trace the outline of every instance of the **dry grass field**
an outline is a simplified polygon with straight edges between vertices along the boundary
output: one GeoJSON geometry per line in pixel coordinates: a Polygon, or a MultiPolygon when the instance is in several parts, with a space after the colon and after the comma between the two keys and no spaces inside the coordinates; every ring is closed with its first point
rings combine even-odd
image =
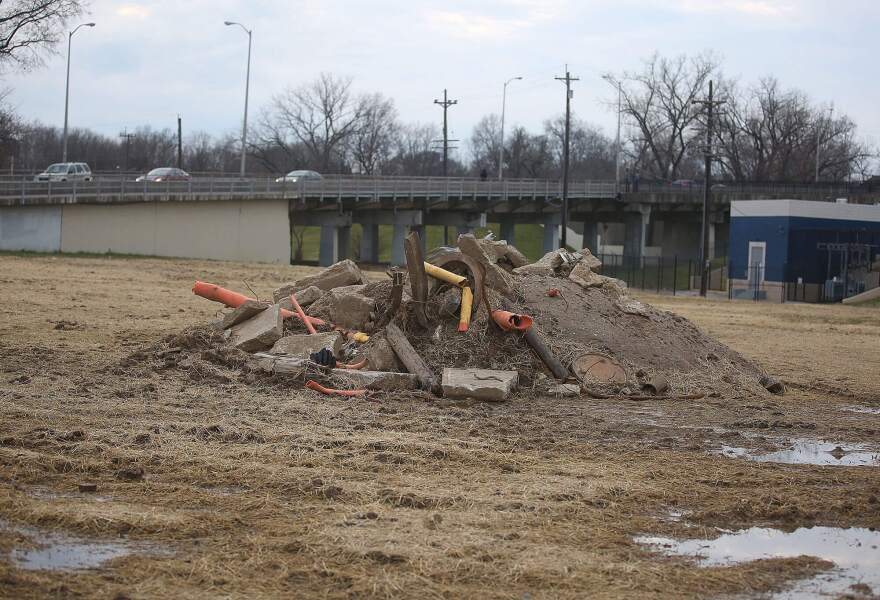
{"type": "Polygon", "coordinates": [[[383,395],[375,402],[329,398],[272,379],[252,380],[231,369],[154,369],[130,357],[139,350],[218,315],[218,306],[189,293],[196,278],[244,291],[246,282],[262,297],[306,269],[201,261],[6,255],[0,263],[0,598],[289,598],[293,597],[542,598],[697,598],[740,595],[758,598],[830,566],[809,556],[702,568],[689,559],[661,555],[635,542],[633,536],[712,537],[717,528],[775,527],[789,531],[802,526],[880,527],[880,478],[877,467],[765,463],[720,456],[722,445],[773,450],[781,439],[806,438],[846,445],[880,441],[880,414],[846,410],[854,405],[880,409],[880,309],[842,306],[778,305],[647,296],[639,299],[678,313],[784,380],[787,394],[652,401],[538,398],[490,405],[383,395]],[[96,568],[64,571],[22,569],[15,556],[60,534],[129,549],[96,568]],[[97,483],[96,493],[79,492],[82,482],[97,483]]]}

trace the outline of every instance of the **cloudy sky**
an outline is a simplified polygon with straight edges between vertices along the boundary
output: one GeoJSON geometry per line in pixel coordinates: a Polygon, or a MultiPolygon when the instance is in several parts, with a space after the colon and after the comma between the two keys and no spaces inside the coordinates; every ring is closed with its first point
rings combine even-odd
{"type": "MultiPolygon", "coordinates": [[[[563,84],[552,79],[563,74],[566,62],[577,81],[573,106],[575,113],[613,133],[615,118],[606,103],[615,93],[601,78],[603,72],[638,68],[641,60],[656,51],[668,56],[712,50],[724,59],[724,72],[747,83],[772,73],[786,86],[801,88],[819,102],[831,102],[856,120],[864,137],[880,143],[880,2],[872,0],[452,0],[431,3],[419,0],[319,0],[263,1],[225,0],[92,1],[89,19],[98,23],[94,29],[81,29],[73,39],[70,125],[88,127],[110,136],[146,123],[156,128],[175,127],[177,113],[183,117],[185,131],[203,130],[217,134],[240,128],[248,37],[240,29],[222,26],[224,20],[240,21],[254,30],[250,118],[284,87],[309,81],[322,71],[353,77],[356,90],[380,91],[394,98],[403,121],[440,121],[441,109],[432,103],[446,89],[460,103],[449,111],[452,135],[464,138],[481,115],[500,111],[502,82],[515,75],[525,78],[508,87],[508,119],[537,131],[543,120],[560,112],[564,105],[563,84]]],[[[51,57],[45,68],[4,78],[13,91],[12,100],[23,116],[59,125],[63,122],[65,57],[51,57]]]]}

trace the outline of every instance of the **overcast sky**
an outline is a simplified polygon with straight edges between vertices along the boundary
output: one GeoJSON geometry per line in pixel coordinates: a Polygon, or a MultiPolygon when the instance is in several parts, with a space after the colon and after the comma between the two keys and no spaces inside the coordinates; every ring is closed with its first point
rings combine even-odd
{"type": "MultiPolygon", "coordinates": [[[[508,87],[508,122],[538,130],[543,120],[561,112],[564,106],[563,84],[552,79],[563,74],[565,62],[580,81],[575,84],[574,112],[613,135],[615,118],[606,103],[615,93],[601,78],[603,72],[638,68],[642,59],[656,52],[667,56],[713,50],[723,58],[725,73],[748,83],[775,74],[786,87],[799,87],[820,103],[830,102],[856,120],[864,137],[880,143],[880,0],[499,0],[428,2],[416,0],[304,0],[282,1],[190,0],[129,2],[94,0],[85,21],[95,20],[97,27],[81,29],[73,39],[70,112],[71,127],[88,127],[110,136],[146,123],[156,128],[175,127],[177,114],[182,114],[185,133],[200,129],[216,134],[240,129],[248,36],[238,28],[224,27],[223,20],[240,21],[254,30],[251,84],[251,119],[279,90],[311,80],[322,71],[353,77],[357,91],[379,91],[393,98],[403,121],[440,122],[442,110],[432,102],[446,89],[460,103],[449,111],[451,134],[464,139],[481,115],[500,112],[502,81],[515,75],[525,78],[508,87]]],[[[26,74],[6,75],[6,85],[13,87],[12,101],[23,116],[58,125],[63,123],[65,50],[42,68],[26,74]]]]}

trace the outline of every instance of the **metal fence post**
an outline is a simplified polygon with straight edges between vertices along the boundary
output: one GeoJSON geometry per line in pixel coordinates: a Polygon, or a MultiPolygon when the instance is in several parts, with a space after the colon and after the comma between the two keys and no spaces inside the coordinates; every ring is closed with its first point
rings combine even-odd
{"type": "Polygon", "coordinates": [[[677,253],[673,259],[673,282],[672,293],[674,297],[676,295],[677,279],[677,253]]]}

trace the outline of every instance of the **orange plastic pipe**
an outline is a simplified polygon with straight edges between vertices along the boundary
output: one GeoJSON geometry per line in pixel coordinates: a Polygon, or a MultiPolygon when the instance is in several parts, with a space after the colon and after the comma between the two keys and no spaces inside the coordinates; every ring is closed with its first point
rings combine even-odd
{"type": "Polygon", "coordinates": [[[325,387],[312,380],[306,381],[306,387],[327,395],[338,395],[351,397],[358,396],[362,396],[366,395],[367,391],[366,389],[351,390],[339,390],[325,387]]]}
{"type": "Polygon", "coordinates": [[[337,363],[337,367],[340,368],[354,370],[358,370],[363,368],[367,365],[368,361],[367,359],[363,359],[361,362],[347,364],[343,363],[337,363]]]}
{"type": "Polygon", "coordinates": [[[513,313],[508,311],[498,310],[492,311],[492,318],[501,328],[507,331],[526,331],[532,327],[533,320],[530,316],[513,313]]]}
{"type": "MultiPolygon", "coordinates": [[[[196,281],[192,289],[193,293],[204,298],[221,303],[232,308],[236,308],[251,298],[214,284],[198,281],[196,281]]],[[[312,325],[319,326],[326,325],[326,322],[318,318],[306,316],[306,318],[312,325]]],[[[283,318],[289,318],[297,315],[295,313],[282,308],[280,311],[283,318]]]]}
{"type": "Polygon", "coordinates": [[[314,327],[308,319],[305,314],[303,310],[293,294],[291,294],[290,297],[292,305],[296,313],[299,318],[305,325],[307,329],[309,334],[313,335],[317,333],[314,327]]]}

